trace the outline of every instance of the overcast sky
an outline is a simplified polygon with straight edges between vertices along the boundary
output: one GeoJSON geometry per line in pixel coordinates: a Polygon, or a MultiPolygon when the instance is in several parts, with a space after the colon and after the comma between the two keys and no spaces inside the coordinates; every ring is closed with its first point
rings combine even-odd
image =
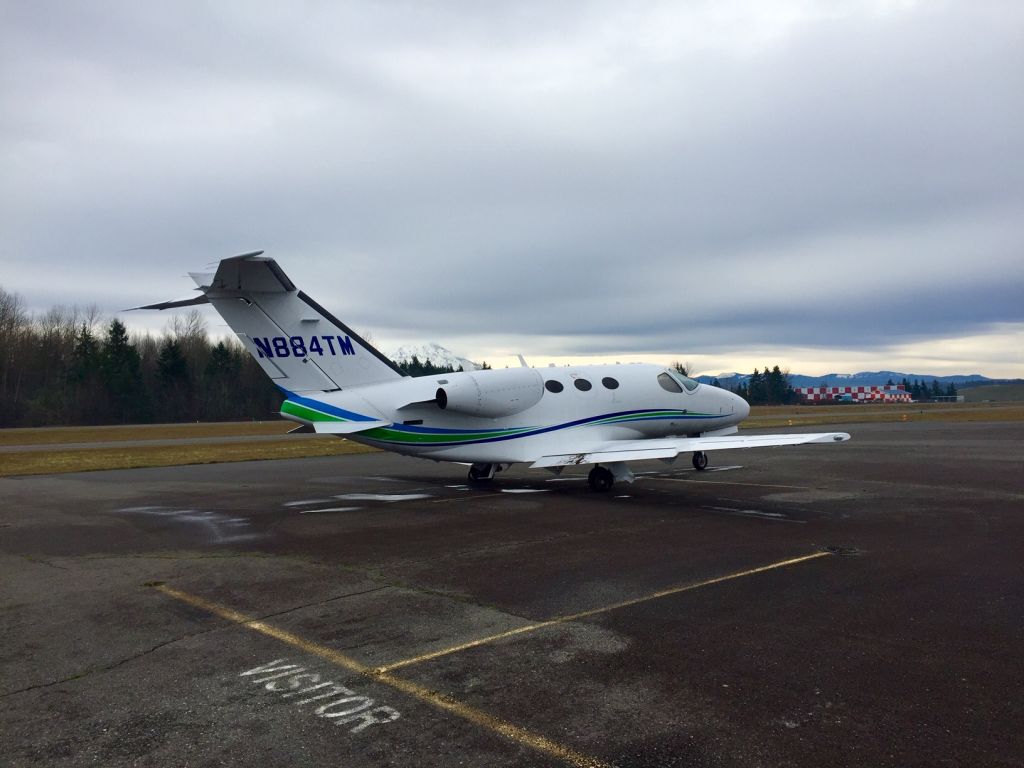
{"type": "MultiPolygon", "coordinates": [[[[1024,3],[1009,2],[536,2],[80,3],[0,1],[0,287],[21,294],[31,308],[97,303],[107,314],[140,303],[189,296],[187,273],[234,254],[264,248],[300,287],[385,350],[407,342],[437,342],[466,357],[498,362],[520,351],[536,362],[584,358],[682,360],[709,373],[777,363],[809,374],[887,368],[917,372],[1024,376],[1024,3]]],[[[133,313],[131,325],[161,328],[167,315],[133,313]]]]}

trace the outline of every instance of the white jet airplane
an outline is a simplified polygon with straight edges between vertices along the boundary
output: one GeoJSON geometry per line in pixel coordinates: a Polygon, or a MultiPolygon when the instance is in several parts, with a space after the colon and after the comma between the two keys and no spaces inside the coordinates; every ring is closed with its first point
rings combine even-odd
{"type": "Polygon", "coordinates": [[[655,459],[671,462],[682,452],[693,452],[693,466],[705,470],[709,450],[848,441],[846,432],[738,436],[738,424],[750,414],[747,402],[731,392],[699,383],[673,370],[647,364],[607,364],[538,369],[526,367],[406,377],[395,364],[296,287],[273,260],[256,252],[222,260],[214,274],[191,274],[202,295],[190,299],[153,304],[137,309],[164,309],[211,303],[285,396],[280,415],[304,426],[297,429],[341,436],[379,448],[415,457],[469,464],[469,481],[483,483],[511,464],[522,463],[559,473],[567,466],[594,465],[588,477],[591,489],[607,492],[615,482],[635,479],[626,462],[655,459]]]}

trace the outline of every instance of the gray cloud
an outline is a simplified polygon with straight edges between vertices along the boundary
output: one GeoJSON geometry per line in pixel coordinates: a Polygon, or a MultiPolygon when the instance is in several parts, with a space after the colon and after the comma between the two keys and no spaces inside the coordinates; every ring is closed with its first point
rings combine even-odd
{"type": "Polygon", "coordinates": [[[187,292],[183,272],[237,252],[265,247],[304,288],[351,323],[388,339],[430,338],[454,345],[519,336],[522,347],[566,354],[695,353],[768,344],[878,349],[907,341],[981,333],[996,323],[1024,323],[1024,46],[1024,10],[1014,3],[850,3],[828,8],[796,3],[656,4],[634,11],[609,3],[487,5],[378,3],[314,6],[299,14],[271,5],[8,4],[0,21],[0,222],[4,288],[24,293],[39,309],[58,302],[99,303],[108,311],[187,292]]]}

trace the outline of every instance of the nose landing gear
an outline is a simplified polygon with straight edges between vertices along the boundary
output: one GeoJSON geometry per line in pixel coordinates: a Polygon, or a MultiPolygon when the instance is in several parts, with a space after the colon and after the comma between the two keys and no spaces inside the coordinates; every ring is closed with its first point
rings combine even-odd
{"type": "Polygon", "coordinates": [[[699,471],[706,470],[708,465],[708,458],[706,453],[702,451],[693,453],[692,461],[693,467],[699,471]]]}
{"type": "Polygon", "coordinates": [[[595,464],[588,476],[588,482],[591,489],[596,492],[606,492],[610,490],[614,483],[614,475],[609,469],[595,464]]]}

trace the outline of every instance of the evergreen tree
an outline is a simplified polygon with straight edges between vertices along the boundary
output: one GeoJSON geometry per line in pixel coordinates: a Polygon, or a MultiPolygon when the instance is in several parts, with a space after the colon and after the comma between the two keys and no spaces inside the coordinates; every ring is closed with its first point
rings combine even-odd
{"type": "Polygon", "coordinates": [[[399,369],[405,374],[409,376],[416,377],[434,375],[455,372],[455,368],[451,366],[439,366],[435,365],[429,361],[420,361],[417,355],[413,355],[409,362],[397,364],[399,369]]]}
{"type": "Polygon", "coordinates": [[[933,398],[942,396],[942,390],[940,385],[937,379],[933,379],[930,393],[933,398]]]}
{"type": "Polygon", "coordinates": [[[95,424],[104,421],[109,410],[103,395],[101,376],[101,351],[99,342],[87,324],[83,322],[76,337],[70,362],[68,378],[72,391],[68,422],[79,424],[95,424]]]}
{"type": "Polygon", "coordinates": [[[789,390],[788,379],[777,364],[767,376],[767,402],[770,404],[785,404],[787,401],[787,390],[789,390]]]}
{"type": "Polygon", "coordinates": [[[748,392],[747,400],[751,405],[762,405],[768,403],[768,370],[766,366],[765,373],[762,375],[756,367],[748,380],[747,388],[748,392]]]}
{"type": "Polygon", "coordinates": [[[101,380],[112,405],[112,416],[115,421],[126,423],[145,420],[149,415],[149,404],[142,380],[139,354],[135,347],[131,344],[124,324],[115,318],[111,321],[101,350],[100,367],[101,380]]]}
{"type": "Polygon", "coordinates": [[[191,406],[191,380],[187,362],[176,338],[166,337],[161,344],[156,362],[157,370],[157,388],[160,396],[157,416],[163,420],[173,422],[184,420],[192,420],[193,414],[191,406]]]}
{"type": "Polygon", "coordinates": [[[204,419],[217,420],[235,418],[244,414],[238,413],[237,402],[241,399],[233,397],[239,383],[239,374],[242,362],[222,340],[212,349],[203,373],[203,395],[200,412],[204,419]]]}

